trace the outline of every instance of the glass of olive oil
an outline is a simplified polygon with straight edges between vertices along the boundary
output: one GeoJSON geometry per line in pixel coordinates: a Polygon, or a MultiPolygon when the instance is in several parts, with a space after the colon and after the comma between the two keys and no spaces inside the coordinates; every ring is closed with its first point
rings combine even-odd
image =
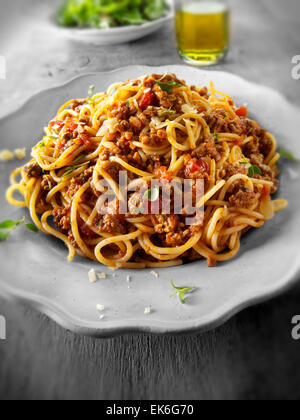
{"type": "Polygon", "coordinates": [[[218,63],[226,54],[229,48],[230,34],[230,11],[225,1],[211,0],[176,0],[176,25],[177,41],[179,53],[186,63],[201,66],[206,66],[218,63]]]}

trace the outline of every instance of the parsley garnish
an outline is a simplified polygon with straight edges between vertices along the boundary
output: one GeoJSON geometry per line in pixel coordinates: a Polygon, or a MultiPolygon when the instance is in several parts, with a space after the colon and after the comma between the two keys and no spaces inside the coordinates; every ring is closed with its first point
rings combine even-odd
{"type": "Polygon", "coordinates": [[[86,157],[86,155],[81,155],[77,157],[74,161],[74,163],[75,163],[86,157]]]}
{"type": "Polygon", "coordinates": [[[256,165],[251,165],[248,169],[248,173],[251,178],[254,178],[255,174],[262,175],[262,172],[260,168],[256,165]]]}
{"type": "Polygon", "coordinates": [[[52,135],[50,136],[44,136],[42,141],[39,143],[39,147],[42,148],[46,146],[46,140],[48,139],[55,140],[59,139],[59,136],[56,136],[52,135]]]}
{"type": "Polygon", "coordinates": [[[0,224],[0,241],[3,241],[9,239],[11,233],[19,226],[23,224],[25,225],[27,229],[31,231],[36,233],[39,231],[37,227],[34,224],[30,223],[25,223],[25,217],[19,221],[17,221],[7,220],[1,223],[0,224]]]}
{"type": "Polygon", "coordinates": [[[62,176],[61,178],[63,178],[69,175],[74,171],[79,168],[89,163],[89,161],[88,161],[86,162],[85,162],[81,164],[67,167],[65,172],[62,176]]]}
{"type": "Polygon", "coordinates": [[[15,228],[21,224],[25,222],[25,216],[22,220],[18,221],[7,220],[5,221],[0,223],[0,229],[10,229],[15,228]]]}
{"type": "Polygon", "coordinates": [[[250,164],[250,163],[245,162],[241,162],[241,164],[246,165],[244,166],[248,169],[248,173],[249,177],[254,178],[255,176],[255,174],[262,175],[262,172],[259,166],[250,164]]]}
{"type": "Polygon", "coordinates": [[[36,225],[31,223],[27,223],[26,225],[25,223],[26,228],[30,231],[36,233],[40,232],[39,231],[39,230],[36,226],[36,225]]]}
{"type": "Polygon", "coordinates": [[[162,80],[167,76],[163,76],[161,79],[157,80],[155,80],[155,83],[159,85],[161,89],[162,90],[167,92],[171,92],[173,91],[173,87],[182,87],[182,84],[179,83],[173,80],[172,80],[168,82],[162,82],[162,80]]]}
{"type": "Polygon", "coordinates": [[[298,162],[297,158],[290,152],[284,149],[284,147],[281,147],[279,152],[281,157],[282,158],[286,158],[296,163],[297,162],[298,162]]]}
{"type": "Polygon", "coordinates": [[[9,237],[10,232],[6,233],[2,231],[0,231],[0,241],[4,241],[8,239],[9,237]]]}
{"type": "Polygon", "coordinates": [[[127,107],[130,108],[130,103],[129,98],[126,102],[127,107]]]}
{"type": "Polygon", "coordinates": [[[176,113],[176,111],[171,109],[170,107],[169,109],[167,109],[161,112],[159,115],[160,118],[166,117],[170,115],[175,115],[176,113]]]}
{"type": "Polygon", "coordinates": [[[93,85],[89,87],[87,99],[88,99],[89,104],[94,104],[94,100],[93,98],[95,89],[95,85],[94,87],[93,85]]]}
{"type": "Polygon", "coordinates": [[[214,136],[215,142],[218,142],[219,140],[219,134],[215,133],[214,136]]]}
{"type": "Polygon", "coordinates": [[[184,298],[186,294],[196,289],[196,287],[176,287],[172,279],[171,283],[172,287],[177,290],[169,296],[172,297],[176,295],[176,293],[179,297],[181,303],[184,304],[186,303],[184,298]]]}
{"type": "Polygon", "coordinates": [[[39,143],[39,147],[41,148],[45,147],[46,143],[45,145],[45,140],[44,139],[39,143]]]}
{"type": "Polygon", "coordinates": [[[151,201],[149,202],[154,202],[158,200],[160,194],[160,190],[159,186],[155,186],[154,188],[150,189],[148,189],[145,193],[143,198],[146,200],[151,201]]]}

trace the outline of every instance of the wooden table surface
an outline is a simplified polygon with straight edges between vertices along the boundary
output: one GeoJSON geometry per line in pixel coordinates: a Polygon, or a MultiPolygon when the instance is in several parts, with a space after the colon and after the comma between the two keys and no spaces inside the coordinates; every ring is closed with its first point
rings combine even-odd
{"type": "MultiPolygon", "coordinates": [[[[251,399],[298,399],[300,395],[300,343],[291,338],[291,318],[300,312],[300,286],[269,302],[246,310],[217,330],[205,334],[176,336],[130,335],[108,339],[95,339],[75,335],[61,328],[44,316],[26,307],[0,299],[0,314],[7,318],[7,341],[0,341],[0,399],[251,399]]],[[[45,16],[57,1],[45,0],[2,0],[0,19],[0,53],[7,58],[7,80],[0,80],[0,116],[5,114],[17,107],[35,92],[64,82],[77,75],[89,72],[107,70],[134,64],[160,65],[180,63],[174,44],[173,26],[169,25],[153,36],[128,44],[112,47],[87,46],[57,38],[44,23],[45,16]]],[[[230,0],[233,12],[233,39],[230,53],[225,62],[216,67],[278,89],[296,104],[300,106],[300,82],[291,78],[291,57],[300,54],[300,7],[299,0],[262,0],[258,1],[230,0]]]]}

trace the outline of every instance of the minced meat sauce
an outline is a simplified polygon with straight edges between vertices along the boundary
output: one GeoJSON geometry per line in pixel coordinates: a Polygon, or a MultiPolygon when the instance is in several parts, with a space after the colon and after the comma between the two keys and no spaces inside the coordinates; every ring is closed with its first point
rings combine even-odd
{"type": "MultiPolygon", "coordinates": [[[[116,129],[107,136],[107,141],[114,143],[115,147],[111,149],[102,148],[99,158],[102,166],[114,180],[118,181],[119,173],[123,168],[117,163],[111,162],[110,158],[114,156],[143,171],[154,173],[164,181],[168,182],[173,177],[167,170],[171,161],[170,156],[156,154],[142,158],[138,147],[133,143],[140,142],[146,147],[161,148],[169,146],[166,128],[156,128],[151,122],[153,118],[158,118],[162,121],[175,119],[181,114],[185,101],[180,91],[173,90],[167,91],[163,90],[157,80],[161,80],[165,83],[171,82],[178,85],[185,85],[184,81],[177,79],[175,75],[167,75],[162,80],[162,75],[154,75],[132,82],[133,86],[143,86],[147,89],[137,103],[125,101],[112,105],[108,110],[108,117],[117,121],[116,129]]],[[[241,147],[244,154],[250,161],[250,163],[259,167],[262,175],[255,174],[255,177],[274,182],[270,193],[275,193],[278,185],[278,169],[267,166],[264,162],[271,150],[272,145],[264,130],[256,122],[244,117],[233,118],[223,109],[208,111],[199,103],[197,111],[204,119],[213,135],[203,137],[198,147],[185,153],[188,157],[187,162],[178,175],[183,178],[204,179],[206,188],[210,185],[210,160],[220,161],[224,153],[223,145],[218,142],[216,133],[232,133],[245,136],[252,136],[253,140],[241,147]]],[[[198,228],[185,225],[185,216],[174,214],[165,215],[159,214],[150,216],[155,232],[151,239],[158,246],[176,247],[185,244],[198,228]]],[[[87,116],[79,122],[58,122],[55,126],[58,136],[64,124],[69,124],[61,140],[61,153],[74,144],[86,147],[86,153],[90,153],[95,149],[84,126],[89,123],[87,116]]],[[[116,235],[129,233],[133,229],[130,223],[126,223],[126,218],[134,216],[130,211],[127,216],[108,214],[98,215],[93,222],[100,231],[116,235]]],[[[257,191],[250,191],[246,183],[240,180],[229,187],[226,198],[230,206],[247,209],[254,203],[257,191]]],[[[92,177],[95,161],[81,174],[70,181],[67,194],[71,200],[82,185],[90,180],[91,186],[82,198],[92,207],[96,204],[99,194],[92,185],[92,177]]],[[[24,168],[28,177],[42,177],[42,198],[56,185],[49,173],[44,173],[37,163],[31,163],[24,168]]],[[[53,209],[54,221],[59,229],[72,239],[70,216],[70,207],[61,206],[53,209]]],[[[222,170],[217,173],[217,181],[222,179],[227,180],[238,173],[247,174],[245,167],[225,163],[222,170]]],[[[94,232],[86,226],[83,221],[79,221],[79,229],[83,238],[90,239],[96,236],[94,232]]],[[[207,88],[191,87],[205,99],[209,97],[207,88]]],[[[72,102],[70,108],[78,112],[87,100],[72,102]]],[[[191,250],[185,256],[191,259],[200,258],[191,250]]],[[[129,172],[129,178],[134,179],[135,175],[129,172]]],[[[178,150],[178,159],[183,153],[178,150]]],[[[139,249],[138,253],[143,254],[139,249]]]]}

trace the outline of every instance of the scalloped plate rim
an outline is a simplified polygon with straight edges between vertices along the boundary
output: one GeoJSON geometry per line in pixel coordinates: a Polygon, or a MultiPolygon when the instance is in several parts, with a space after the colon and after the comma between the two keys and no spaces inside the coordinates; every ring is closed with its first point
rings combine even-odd
{"type": "MultiPolygon", "coordinates": [[[[27,304],[32,308],[44,314],[63,327],[74,332],[79,334],[100,337],[110,337],[121,334],[132,333],[173,334],[198,333],[204,332],[218,327],[226,322],[238,313],[247,308],[266,301],[275,297],[290,289],[298,280],[300,273],[300,258],[275,287],[265,288],[264,292],[258,291],[254,292],[252,296],[244,297],[243,301],[236,303],[229,301],[217,310],[206,317],[205,321],[197,319],[190,321],[157,321],[150,318],[140,318],[139,320],[125,321],[116,320],[106,324],[99,325],[99,321],[93,323],[89,322],[85,323],[73,316],[51,300],[36,294],[17,290],[0,281],[0,293],[5,297],[11,300],[27,304]]],[[[100,72],[91,72],[76,76],[68,81],[53,87],[39,91],[28,99],[16,110],[0,118],[0,124],[22,111],[22,109],[41,96],[53,91],[68,87],[77,80],[79,79],[107,74],[108,75],[131,69],[138,70],[140,67],[145,75],[145,69],[153,69],[174,68],[174,72],[178,68],[191,68],[187,66],[177,65],[151,66],[139,65],[137,66],[128,66],[112,70],[100,72]]],[[[262,86],[257,83],[248,80],[235,74],[227,72],[215,70],[211,70],[211,73],[224,74],[257,88],[262,86]]],[[[281,93],[269,87],[263,86],[263,89],[271,94],[275,95],[283,101],[285,105],[291,107],[292,105],[281,93]]]]}
{"type": "Polygon", "coordinates": [[[235,305],[228,303],[224,306],[223,310],[219,309],[218,316],[213,312],[205,322],[196,319],[192,321],[182,321],[183,325],[180,327],[167,326],[163,324],[170,324],[170,321],[154,321],[149,318],[149,322],[144,318],[140,321],[133,320],[131,325],[128,325],[128,321],[117,321],[111,321],[109,326],[102,325],[100,329],[97,321],[97,326],[90,323],[84,323],[44,297],[38,296],[33,293],[24,292],[20,292],[9,287],[0,282],[0,293],[9,300],[29,305],[33,309],[45,315],[62,327],[77,334],[94,337],[103,338],[131,333],[170,334],[204,333],[220,327],[236,315],[246,309],[275,298],[288,291],[298,282],[298,278],[300,274],[300,267],[298,262],[298,267],[292,269],[293,273],[285,276],[291,280],[284,282],[275,289],[275,288],[264,293],[257,293],[240,303],[235,305]],[[231,305],[231,308],[226,309],[224,308],[231,305]]]}

